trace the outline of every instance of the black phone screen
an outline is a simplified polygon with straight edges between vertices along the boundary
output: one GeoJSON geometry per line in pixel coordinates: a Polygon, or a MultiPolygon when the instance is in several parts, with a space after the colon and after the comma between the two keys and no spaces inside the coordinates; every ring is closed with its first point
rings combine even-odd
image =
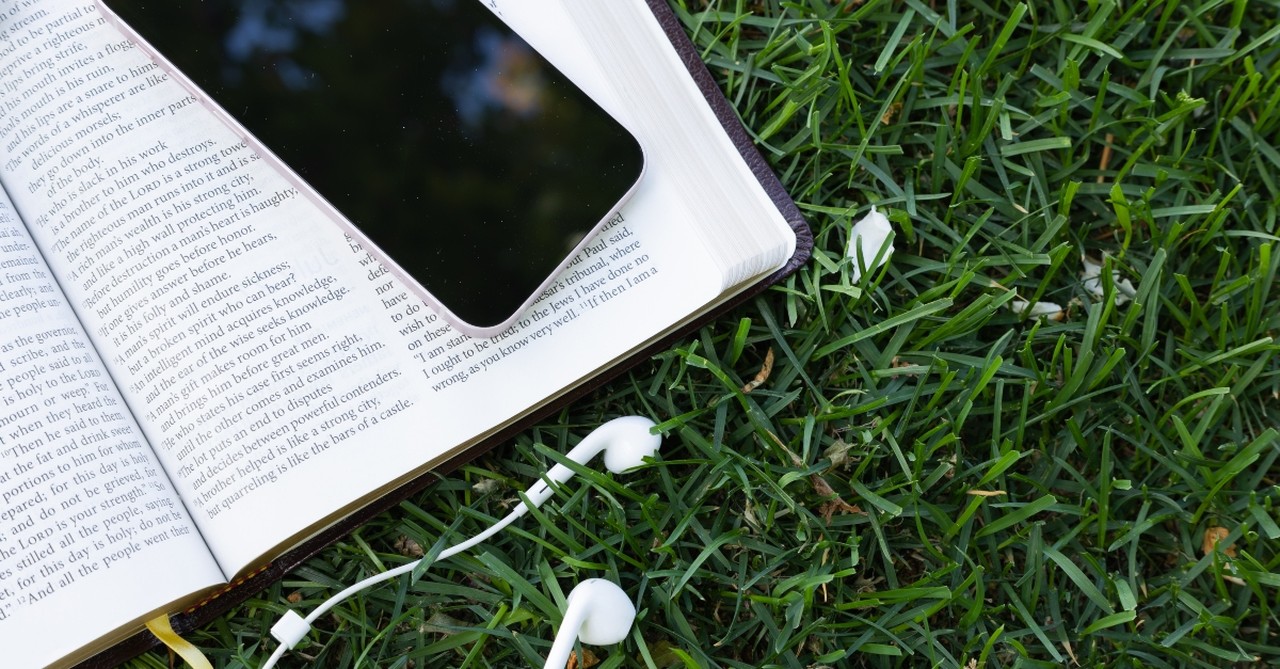
{"type": "Polygon", "coordinates": [[[476,0],[108,0],[108,7],[207,93],[359,228],[382,252],[462,321],[483,329],[509,320],[564,263],[583,238],[618,206],[644,169],[642,151],[632,136],[476,0]]]}

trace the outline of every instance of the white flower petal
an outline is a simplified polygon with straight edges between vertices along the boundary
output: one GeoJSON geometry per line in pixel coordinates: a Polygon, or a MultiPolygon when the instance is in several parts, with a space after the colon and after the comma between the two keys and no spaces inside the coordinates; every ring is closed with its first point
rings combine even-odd
{"type": "Polygon", "coordinates": [[[1020,314],[1026,313],[1029,317],[1046,317],[1052,320],[1062,320],[1065,312],[1064,308],[1060,304],[1049,302],[1037,302],[1033,303],[1020,299],[1013,299],[1008,304],[1011,310],[1020,314]]]}
{"type": "Polygon", "coordinates": [[[850,239],[846,255],[854,261],[851,271],[851,278],[854,282],[860,279],[864,271],[871,272],[887,261],[894,252],[892,241],[893,231],[888,218],[877,210],[873,204],[871,211],[853,225],[850,234],[850,239]],[[858,260],[859,249],[862,257],[861,261],[874,266],[864,268],[858,260]],[[885,251],[877,264],[874,260],[883,247],[885,251]]]}
{"type": "MultiPolygon", "coordinates": [[[[1101,278],[1102,265],[1092,261],[1086,256],[1082,256],[1083,269],[1082,276],[1084,287],[1095,299],[1103,299],[1105,290],[1101,278]]],[[[1122,279],[1119,271],[1112,270],[1112,281],[1115,288],[1115,305],[1123,305],[1136,295],[1136,286],[1128,279],[1122,279]]]]}

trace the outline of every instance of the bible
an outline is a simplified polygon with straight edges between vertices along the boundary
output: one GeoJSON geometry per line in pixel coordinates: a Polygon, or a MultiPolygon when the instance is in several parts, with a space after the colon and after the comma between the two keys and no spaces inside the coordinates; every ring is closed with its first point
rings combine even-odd
{"type": "Polygon", "coordinates": [[[510,329],[490,338],[473,338],[453,330],[377,263],[294,178],[258,154],[201,99],[138,47],[126,30],[104,19],[93,0],[0,0],[0,503],[0,641],[10,666],[110,665],[151,644],[141,622],[169,612],[180,628],[201,624],[433,478],[661,347],[661,343],[778,280],[805,260],[812,240],[798,210],[762,160],[665,4],[657,0],[485,0],[487,5],[636,135],[647,153],[647,171],[635,193],[510,329]]]}

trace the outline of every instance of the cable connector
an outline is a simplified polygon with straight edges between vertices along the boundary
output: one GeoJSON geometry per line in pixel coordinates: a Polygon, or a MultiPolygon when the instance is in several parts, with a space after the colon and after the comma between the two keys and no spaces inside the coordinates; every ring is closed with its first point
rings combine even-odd
{"type": "Polygon", "coordinates": [[[272,626],[271,631],[272,636],[288,649],[293,649],[299,641],[303,639],[310,630],[311,626],[304,618],[291,608],[272,626]]]}

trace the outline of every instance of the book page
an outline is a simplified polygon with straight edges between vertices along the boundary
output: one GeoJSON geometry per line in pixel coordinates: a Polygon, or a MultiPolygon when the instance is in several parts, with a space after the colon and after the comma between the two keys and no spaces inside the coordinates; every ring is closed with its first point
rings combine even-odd
{"type": "Polygon", "coordinates": [[[222,576],[120,397],[7,197],[0,191],[0,380],[0,643],[7,665],[44,666],[93,639],[181,597],[222,581],[222,576]]]}
{"type": "Polygon", "coordinates": [[[0,67],[19,62],[5,79],[10,119],[0,125],[0,173],[153,447],[227,574],[239,572],[279,544],[297,539],[337,512],[457,451],[583,380],[720,296],[720,278],[688,241],[693,215],[672,203],[673,177],[650,170],[629,202],[513,328],[489,340],[456,333],[343,234],[323,202],[205,105],[205,100],[98,15],[94,2],[67,0],[0,0],[0,6],[43,34],[0,53],[0,67]],[[48,38],[61,46],[35,51],[48,38]]]}

